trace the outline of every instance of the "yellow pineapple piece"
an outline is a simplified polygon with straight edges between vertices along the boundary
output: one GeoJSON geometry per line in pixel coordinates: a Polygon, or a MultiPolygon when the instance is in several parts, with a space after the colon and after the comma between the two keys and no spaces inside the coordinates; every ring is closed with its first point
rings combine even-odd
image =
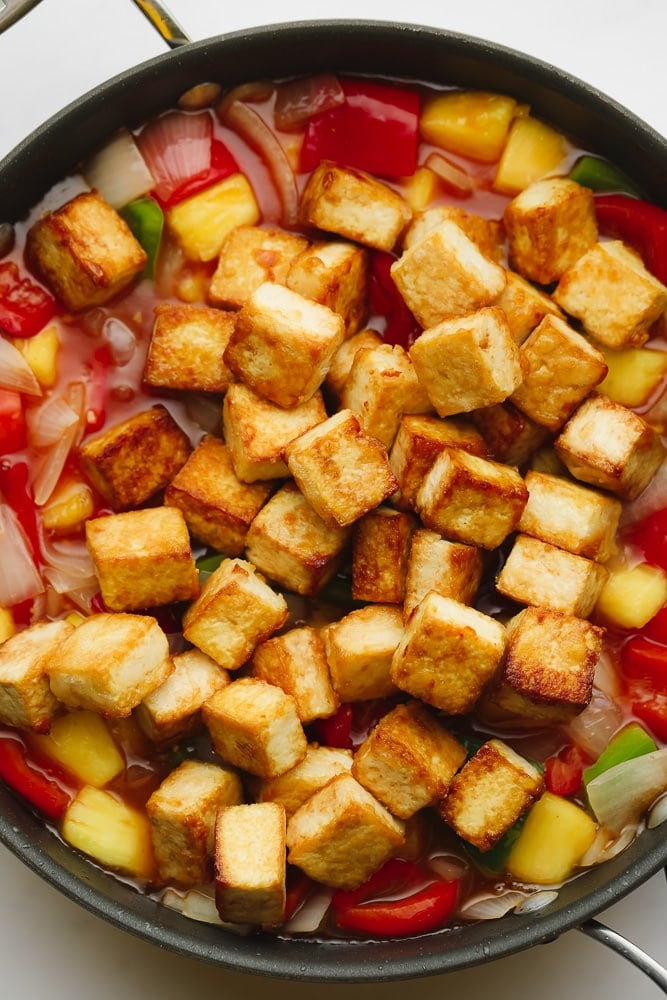
{"type": "Polygon", "coordinates": [[[413,212],[423,211],[429,206],[436,192],[438,182],[435,173],[426,166],[420,166],[412,176],[406,180],[403,195],[413,212]]]}
{"type": "Polygon", "coordinates": [[[12,612],[9,608],[0,607],[0,643],[11,637],[16,630],[12,612]]]}
{"type": "Polygon", "coordinates": [[[67,534],[76,531],[87,518],[91,517],[94,511],[94,502],[91,488],[86,482],[73,478],[66,478],[57,485],[46,504],[41,509],[43,526],[49,531],[59,534],[67,534]]]}
{"type": "Polygon", "coordinates": [[[667,352],[644,348],[633,348],[625,350],[609,350],[603,352],[608,369],[608,373],[602,383],[598,386],[598,390],[620,404],[630,407],[639,407],[646,403],[657,388],[667,372],[667,352]]]}
{"type": "Polygon", "coordinates": [[[566,156],[569,146],[564,136],[545,123],[528,115],[514,119],[499,163],[493,185],[495,191],[512,196],[517,194],[533,182],[558,170],[566,156]]]}
{"type": "Polygon", "coordinates": [[[634,566],[621,566],[616,569],[612,568],[602,589],[596,607],[597,613],[605,623],[628,629],[633,628],[640,628],[647,624],[667,602],[667,575],[658,567],[652,566],[647,563],[641,563],[634,566]]]}
{"type": "Polygon", "coordinates": [[[68,623],[75,627],[77,627],[81,624],[86,620],[85,616],[78,612],[75,611],[68,614],[65,619],[68,623]]]}
{"type": "Polygon", "coordinates": [[[568,878],[584,854],[592,844],[596,834],[596,823],[584,810],[569,800],[546,791],[529,812],[518,838],[510,853],[507,864],[508,871],[517,878],[527,883],[544,884],[557,884],[568,878]]]}
{"type": "Polygon", "coordinates": [[[231,230],[240,225],[253,225],[260,220],[260,211],[252,187],[244,175],[237,173],[168,209],[166,219],[168,226],[186,257],[191,260],[209,261],[217,257],[225,238],[231,230]]]}
{"type": "Polygon", "coordinates": [[[145,815],[130,807],[110,792],[90,786],[84,786],[69,805],[64,817],[61,832],[65,841],[105,867],[145,880],[151,879],[154,868],[149,822],[145,815]]]}
{"type": "Polygon", "coordinates": [[[14,340],[14,345],[20,350],[42,388],[47,390],[55,385],[57,378],[57,360],[60,344],[58,329],[55,324],[50,324],[33,336],[28,338],[18,338],[14,340]]]}
{"type": "Polygon", "coordinates": [[[483,91],[451,91],[439,95],[426,102],[420,118],[420,130],[423,138],[441,148],[484,162],[492,163],[498,160],[506,141],[509,129],[517,107],[517,102],[511,97],[483,91]]]}
{"type": "Polygon", "coordinates": [[[83,784],[101,787],[107,784],[123,770],[126,762],[102,717],[91,711],[82,710],[70,712],[55,719],[48,734],[35,736],[34,740],[41,751],[61,765],[83,784]]]}

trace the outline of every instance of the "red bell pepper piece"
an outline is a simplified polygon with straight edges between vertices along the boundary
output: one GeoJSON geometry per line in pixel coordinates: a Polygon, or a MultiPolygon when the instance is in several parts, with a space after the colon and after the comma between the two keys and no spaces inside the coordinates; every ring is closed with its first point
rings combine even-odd
{"type": "Polygon", "coordinates": [[[351,704],[344,702],[333,716],[316,720],[314,724],[316,738],[322,745],[344,749],[352,749],[351,729],[353,713],[351,704]]]}
{"type": "Polygon", "coordinates": [[[17,392],[5,389],[0,389],[0,456],[21,450],[27,443],[27,435],[22,396],[17,392]]]}
{"type": "Polygon", "coordinates": [[[652,696],[646,696],[632,704],[632,712],[638,719],[642,721],[656,738],[663,742],[667,742],[667,694],[656,693],[652,696]]]}
{"type": "Polygon", "coordinates": [[[568,744],[555,755],[549,758],[545,763],[545,783],[547,788],[551,793],[562,796],[571,795],[578,791],[581,786],[585,761],[578,747],[573,744],[568,744]]]}
{"type": "Polygon", "coordinates": [[[38,560],[41,554],[40,535],[38,521],[37,509],[31,495],[29,485],[30,477],[27,463],[23,461],[12,462],[5,458],[0,463],[0,491],[15,514],[32,549],[33,555],[38,560]]]}
{"type": "Polygon", "coordinates": [[[393,858],[361,886],[355,890],[334,892],[332,899],[332,907],[338,927],[378,937],[401,937],[426,933],[442,926],[454,911],[458,897],[459,885],[457,881],[444,880],[433,873],[427,873],[414,863],[393,858]]]}
{"type": "Polygon", "coordinates": [[[288,866],[287,876],[286,897],[284,916],[284,922],[288,922],[301,906],[307,897],[315,883],[304,873],[293,866],[288,866]]]}
{"type": "Polygon", "coordinates": [[[641,256],[648,270],[663,284],[667,284],[667,211],[648,202],[622,194],[602,194],[595,197],[595,210],[600,232],[607,236],[623,240],[635,249],[641,256]]]}
{"type": "Polygon", "coordinates": [[[659,567],[667,571],[667,508],[654,512],[643,519],[630,533],[629,540],[642,551],[646,562],[659,567]]]}
{"type": "Polygon", "coordinates": [[[413,175],[417,165],[418,127],[420,100],[416,91],[365,81],[340,81],[346,98],[344,103],[313,116],[308,122],[302,147],[300,169],[305,172],[312,171],[322,160],[330,160],[342,166],[361,170],[383,177],[395,178],[413,175]]]}
{"type": "Polygon", "coordinates": [[[414,342],[421,332],[421,328],[405,303],[394,282],[390,271],[394,258],[391,254],[380,251],[370,251],[370,306],[373,313],[385,318],[386,324],[383,336],[386,343],[402,346],[407,350],[414,342]]]}
{"type": "Polygon", "coordinates": [[[54,820],[61,819],[70,801],[70,795],[56,782],[31,767],[27,761],[21,742],[10,736],[2,735],[0,739],[0,779],[48,818],[54,820]]]}
{"type": "Polygon", "coordinates": [[[667,606],[658,612],[644,627],[640,633],[647,638],[659,643],[667,644],[667,606]]]}
{"type": "Polygon", "coordinates": [[[10,336],[28,338],[38,333],[55,314],[57,310],[56,303],[52,296],[38,284],[29,278],[21,275],[17,264],[11,260],[0,263],[0,329],[10,336]]]}
{"type": "Polygon", "coordinates": [[[88,373],[86,396],[86,432],[96,432],[103,427],[106,417],[106,410],[107,388],[109,373],[112,363],[112,358],[109,346],[105,344],[94,351],[92,359],[87,365],[88,373]]]}
{"type": "Polygon", "coordinates": [[[220,140],[213,138],[211,142],[211,160],[209,168],[206,172],[190,178],[178,187],[166,200],[156,199],[163,208],[169,208],[188,198],[193,196],[239,171],[239,167],[231,152],[220,140]]]}
{"type": "Polygon", "coordinates": [[[621,661],[622,669],[626,677],[637,680],[647,680],[654,690],[667,691],[667,646],[640,635],[635,635],[626,642],[621,651],[621,661]]]}

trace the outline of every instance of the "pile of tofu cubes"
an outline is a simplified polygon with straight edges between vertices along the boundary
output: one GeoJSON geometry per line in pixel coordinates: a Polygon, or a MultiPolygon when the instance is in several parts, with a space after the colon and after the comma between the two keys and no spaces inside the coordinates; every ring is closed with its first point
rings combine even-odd
{"type": "MultiPolygon", "coordinates": [[[[31,664],[10,697],[4,682],[3,719],[42,729],[63,705],[120,717],[133,712],[157,748],[181,741],[205,725],[219,760],[178,765],[147,803],[160,882],[188,886],[214,879],[222,919],[272,927],[284,920],[286,860],[326,887],[350,889],[361,884],[404,844],[412,817],[427,808],[481,852],[490,849],[544,791],[540,771],[499,738],[490,738],[470,757],[450,724],[472,714],[484,726],[564,726],[589,704],[604,630],[588,621],[604,583],[624,501],[642,493],[665,457],[660,437],[638,414],[595,391],[607,372],[603,350],[643,345],[667,308],[667,290],[622,242],[599,240],[591,192],[563,176],[537,181],[508,203],[502,223],[445,205],[414,213],[400,193],[374,178],[324,162],[311,176],[301,200],[299,233],[257,224],[232,227],[221,244],[205,302],[159,304],[143,377],[156,390],[220,394],[222,432],[191,439],[162,403],[115,425],[80,446],[81,466],[115,513],[87,522],[86,535],[107,612],[93,615],[75,628],[63,622],[40,624],[8,641],[0,654],[31,664]],[[410,346],[391,346],[368,323],[369,252],[391,252],[393,283],[423,331],[410,346]],[[309,742],[310,723],[334,716],[340,705],[390,697],[397,701],[355,752],[309,742]],[[283,591],[314,599],[341,569],[350,566],[355,606],[337,620],[295,620],[283,591]],[[184,601],[184,651],[170,656],[166,636],[144,608],[184,601]],[[506,622],[475,607],[482,579],[492,573],[497,592],[518,608],[506,622]],[[192,554],[193,540],[226,555],[201,587],[192,554]]],[[[60,234],[82,202],[77,199],[36,223],[28,240],[28,257],[72,310],[116,294],[144,265],[120,217],[111,218],[113,255],[96,270],[76,259],[75,239],[60,234]]],[[[78,197],[109,217],[95,191],[78,197]]]]}

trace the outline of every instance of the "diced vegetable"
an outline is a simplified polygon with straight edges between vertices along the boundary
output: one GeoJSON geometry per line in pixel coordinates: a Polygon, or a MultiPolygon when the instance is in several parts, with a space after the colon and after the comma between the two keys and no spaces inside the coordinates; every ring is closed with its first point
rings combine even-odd
{"type": "Polygon", "coordinates": [[[54,720],[48,734],[35,737],[37,748],[49,758],[61,765],[81,783],[100,788],[107,784],[122,771],[125,761],[101,716],[91,711],[78,711],[65,714],[54,720]]]}
{"type": "Polygon", "coordinates": [[[605,622],[626,629],[641,628],[658,612],[667,601],[667,576],[661,568],[644,563],[611,571],[604,585],[597,603],[597,611],[605,622]]]}
{"type": "Polygon", "coordinates": [[[493,163],[498,160],[505,144],[509,129],[517,109],[517,100],[507,96],[483,91],[453,91],[436,96],[425,103],[420,118],[420,131],[423,138],[442,148],[482,162],[493,163]]]}
{"type": "Polygon", "coordinates": [[[652,640],[642,635],[637,635],[630,638],[623,648],[621,654],[621,665],[626,678],[641,679],[649,681],[654,690],[667,691],[667,645],[652,640]]]}
{"type": "Polygon", "coordinates": [[[12,261],[0,262],[0,331],[14,337],[30,337],[40,331],[56,313],[56,303],[52,296],[30,278],[21,274],[17,264],[12,261]]]}
{"type": "Polygon", "coordinates": [[[622,171],[601,157],[586,154],[579,157],[569,174],[570,178],[583,186],[588,187],[596,192],[611,192],[624,193],[637,197],[641,197],[642,191],[622,171]]]}
{"type": "Polygon", "coordinates": [[[353,744],[351,734],[353,713],[351,704],[344,702],[333,716],[316,720],[314,725],[319,741],[324,745],[344,749],[351,749],[353,744]]]}
{"type": "Polygon", "coordinates": [[[595,207],[598,224],[602,234],[622,240],[632,246],[641,256],[647,268],[662,284],[667,284],[667,211],[650,203],[621,194],[604,194],[595,197],[595,207]]]}
{"type": "Polygon", "coordinates": [[[172,111],[154,120],[138,135],[137,142],[144,160],[155,181],[152,189],[161,202],[168,203],[173,199],[178,200],[178,192],[188,181],[206,175],[211,164],[212,120],[207,112],[191,114],[179,111],[172,111]]]}
{"type": "Polygon", "coordinates": [[[23,393],[30,396],[42,396],[42,390],[36,377],[28,362],[20,351],[4,337],[0,336],[0,388],[23,393]]]}
{"type": "Polygon", "coordinates": [[[147,254],[147,261],[144,272],[145,276],[150,279],[154,277],[156,261],[161,242],[164,223],[164,215],[161,207],[155,200],[149,197],[144,197],[126,204],[121,213],[133,233],[147,254]]]}
{"type": "Polygon", "coordinates": [[[438,181],[434,172],[425,166],[419,166],[411,177],[406,180],[404,195],[413,212],[425,210],[432,200],[438,185],[438,181]]]}
{"type": "Polygon", "coordinates": [[[139,150],[132,134],[126,129],[121,129],[85,164],[82,173],[91,187],[99,192],[112,207],[119,209],[150,191],[155,185],[155,179],[139,150]]]}
{"type": "Polygon", "coordinates": [[[660,384],[667,371],[667,352],[644,348],[603,352],[608,368],[607,374],[599,386],[599,391],[621,404],[630,407],[639,407],[646,403],[660,384]]]}
{"type": "Polygon", "coordinates": [[[499,162],[493,185],[496,191],[512,196],[517,194],[533,182],[557,170],[562,164],[567,153],[567,143],[563,135],[543,122],[530,116],[515,119],[511,127],[508,138],[499,162]]]}
{"type": "MultiPolygon", "coordinates": [[[[631,530],[630,539],[633,545],[640,549],[646,562],[654,566],[660,567],[667,572],[667,507],[653,512],[645,517],[631,530]]],[[[651,619],[659,612],[661,605],[659,605],[650,617],[651,619]]],[[[647,621],[641,624],[646,625],[647,621]]]]}
{"type": "Polygon", "coordinates": [[[27,437],[22,396],[17,392],[5,389],[0,389],[0,456],[20,450],[27,444],[27,437]]]}
{"type": "Polygon", "coordinates": [[[0,736],[0,779],[49,819],[58,820],[63,816],[70,800],[70,795],[55,781],[30,766],[26,759],[23,747],[18,740],[10,736],[0,736]]]}
{"type": "Polygon", "coordinates": [[[421,328],[405,303],[396,286],[391,274],[391,266],[394,260],[392,255],[375,249],[370,256],[371,281],[370,288],[372,310],[386,319],[386,326],[383,332],[383,339],[390,344],[409,348],[420,333],[421,328]]]}
{"type": "Polygon", "coordinates": [[[426,158],[425,165],[438,176],[446,190],[461,198],[466,198],[472,195],[474,188],[474,183],[470,174],[439,153],[432,153],[426,158]]]}
{"type": "Polygon", "coordinates": [[[0,491],[16,516],[22,532],[30,545],[33,555],[38,558],[41,550],[36,507],[29,490],[29,469],[26,461],[14,461],[6,460],[0,463],[0,491]]]}
{"type": "Polygon", "coordinates": [[[564,796],[572,795],[581,788],[584,766],[584,758],[578,747],[573,744],[566,744],[558,753],[547,760],[545,766],[545,783],[548,790],[554,794],[564,796]]]}
{"type": "Polygon", "coordinates": [[[7,608],[0,608],[0,643],[3,642],[16,632],[16,627],[11,609],[7,608]]]}
{"type": "Polygon", "coordinates": [[[61,534],[71,533],[78,529],[86,519],[93,515],[95,507],[92,491],[88,483],[80,479],[68,478],[58,484],[48,500],[42,507],[42,522],[46,530],[61,534]]]}
{"type": "Polygon", "coordinates": [[[662,693],[645,692],[641,700],[633,701],[632,708],[633,713],[646,725],[657,738],[663,742],[667,742],[667,696],[662,693]]]}
{"type": "Polygon", "coordinates": [[[277,87],[274,108],[274,116],[276,127],[284,131],[290,131],[301,128],[313,115],[327,111],[345,102],[345,93],[339,80],[334,74],[318,74],[309,77],[283,82],[277,87]]]}
{"type": "Polygon", "coordinates": [[[589,802],[600,824],[615,833],[619,833],[626,825],[637,823],[653,801],[667,789],[667,748],[662,748],[621,763],[603,772],[588,784],[587,791],[589,802]]]}
{"type": "Polygon", "coordinates": [[[69,844],[108,868],[120,871],[142,879],[147,879],[152,875],[153,863],[149,825],[145,814],[131,808],[110,792],[86,785],[77,794],[66,810],[62,825],[62,836],[69,844]]]}
{"type": "Polygon", "coordinates": [[[50,324],[32,337],[25,339],[17,339],[14,344],[21,352],[32,370],[40,385],[44,389],[50,389],[55,385],[57,377],[57,361],[60,344],[60,340],[56,324],[50,324]]]}
{"type": "Polygon", "coordinates": [[[593,842],[596,832],[596,824],[583,809],[569,800],[546,791],[528,813],[520,835],[508,859],[508,869],[512,875],[528,883],[547,884],[557,884],[570,876],[581,858],[593,842]]]}
{"type": "Polygon", "coordinates": [[[630,723],[614,736],[595,762],[583,771],[583,779],[586,786],[599,775],[620,763],[653,751],[657,748],[655,743],[639,723],[630,723]]]}
{"type": "Polygon", "coordinates": [[[253,225],[260,220],[260,212],[252,189],[244,174],[235,174],[201,193],[181,202],[167,211],[167,223],[186,256],[189,260],[209,261],[216,257],[227,234],[234,228],[241,225],[253,225]]]}
{"type": "Polygon", "coordinates": [[[10,572],[0,573],[0,606],[9,608],[35,597],[43,592],[44,586],[39,573],[36,567],[25,536],[12,509],[4,502],[0,506],[0,565],[12,568],[10,572]]]}

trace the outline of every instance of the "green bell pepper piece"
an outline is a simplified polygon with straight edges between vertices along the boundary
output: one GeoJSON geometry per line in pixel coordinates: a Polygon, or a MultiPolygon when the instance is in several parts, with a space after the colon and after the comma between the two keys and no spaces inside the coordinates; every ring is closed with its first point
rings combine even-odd
{"type": "Polygon", "coordinates": [[[570,172],[569,177],[576,182],[597,192],[607,192],[624,193],[639,198],[644,194],[626,175],[608,161],[596,156],[585,154],[577,160],[570,172]]]}
{"type": "Polygon", "coordinates": [[[583,771],[583,780],[585,787],[596,777],[607,770],[626,761],[654,751],[658,748],[654,741],[639,723],[631,722],[613,736],[608,745],[593,764],[583,771]]]}
{"type": "Polygon", "coordinates": [[[160,246],[164,224],[164,214],[159,204],[152,197],[142,197],[129,203],[120,212],[132,232],[145,251],[148,258],[144,272],[144,276],[152,280],[154,277],[156,261],[160,246]]]}

